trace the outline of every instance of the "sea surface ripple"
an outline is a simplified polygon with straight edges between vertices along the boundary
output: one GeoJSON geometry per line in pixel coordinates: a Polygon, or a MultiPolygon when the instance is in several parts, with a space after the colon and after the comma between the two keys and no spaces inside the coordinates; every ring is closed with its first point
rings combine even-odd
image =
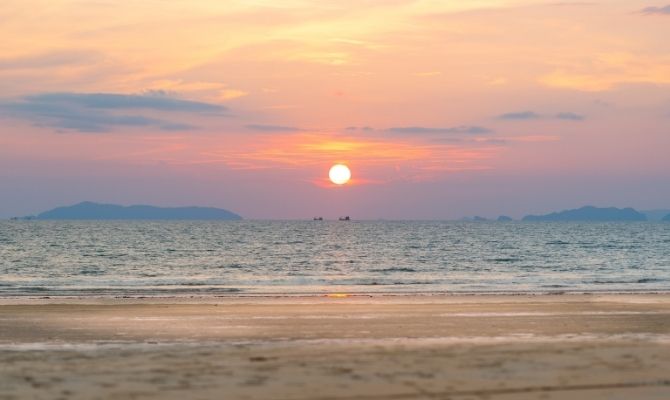
{"type": "Polygon", "coordinates": [[[114,295],[143,296],[261,294],[317,294],[337,292],[358,293],[382,292],[387,293],[595,292],[606,291],[670,291],[670,223],[585,223],[364,221],[360,222],[314,221],[234,221],[229,222],[181,221],[177,222],[121,221],[0,221],[0,296],[114,295]]]}

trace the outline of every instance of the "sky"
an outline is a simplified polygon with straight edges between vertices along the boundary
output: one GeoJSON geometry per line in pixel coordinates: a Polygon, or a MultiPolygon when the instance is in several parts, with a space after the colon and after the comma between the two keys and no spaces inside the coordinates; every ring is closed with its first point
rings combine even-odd
{"type": "Polygon", "coordinates": [[[590,204],[645,209],[670,208],[670,9],[667,0],[545,1],[501,0],[344,0],[336,1],[294,0],[137,0],[130,2],[106,0],[2,0],[0,20],[0,218],[27,215],[86,200],[106,203],[172,206],[196,205],[226,208],[250,219],[298,219],[349,215],[357,219],[450,219],[473,215],[518,217],[590,204]],[[353,180],[341,187],[328,182],[328,169],[335,163],[348,164],[353,180]]]}

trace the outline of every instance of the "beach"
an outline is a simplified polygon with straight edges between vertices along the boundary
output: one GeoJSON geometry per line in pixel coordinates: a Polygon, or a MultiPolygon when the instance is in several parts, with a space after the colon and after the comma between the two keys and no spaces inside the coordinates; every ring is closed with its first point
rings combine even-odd
{"type": "Polygon", "coordinates": [[[10,298],[0,299],[0,399],[183,399],[436,399],[589,399],[670,398],[670,294],[471,295],[355,295],[337,294],[330,296],[258,296],[143,298],[94,298],[90,297],[10,298]]]}

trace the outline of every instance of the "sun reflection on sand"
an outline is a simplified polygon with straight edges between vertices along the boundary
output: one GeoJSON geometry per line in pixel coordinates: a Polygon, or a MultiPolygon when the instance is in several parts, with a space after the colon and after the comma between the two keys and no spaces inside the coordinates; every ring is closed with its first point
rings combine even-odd
{"type": "Polygon", "coordinates": [[[331,298],[347,298],[351,295],[344,293],[330,293],[326,295],[326,297],[331,298]]]}

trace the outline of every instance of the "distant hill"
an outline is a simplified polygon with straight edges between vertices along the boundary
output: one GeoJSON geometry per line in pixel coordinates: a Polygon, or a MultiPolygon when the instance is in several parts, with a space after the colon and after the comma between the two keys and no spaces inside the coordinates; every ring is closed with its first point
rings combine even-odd
{"type": "Polygon", "coordinates": [[[50,220],[239,220],[243,217],[224,209],[201,207],[182,207],[168,208],[143,205],[124,206],[89,202],[83,202],[75,205],[57,208],[39,214],[35,217],[26,217],[27,219],[50,220]]]}
{"type": "Polygon", "coordinates": [[[640,212],[644,214],[645,214],[648,220],[651,221],[660,221],[664,219],[667,215],[670,215],[670,209],[659,209],[655,210],[644,210],[640,212]]]}
{"type": "Polygon", "coordinates": [[[612,207],[606,208],[600,208],[592,206],[586,206],[581,208],[552,213],[544,215],[529,215],[524,217],[522,221],[646,221],[647,219],[645,215],[631,208],[625,208],[621,209],[612,207]]]}

